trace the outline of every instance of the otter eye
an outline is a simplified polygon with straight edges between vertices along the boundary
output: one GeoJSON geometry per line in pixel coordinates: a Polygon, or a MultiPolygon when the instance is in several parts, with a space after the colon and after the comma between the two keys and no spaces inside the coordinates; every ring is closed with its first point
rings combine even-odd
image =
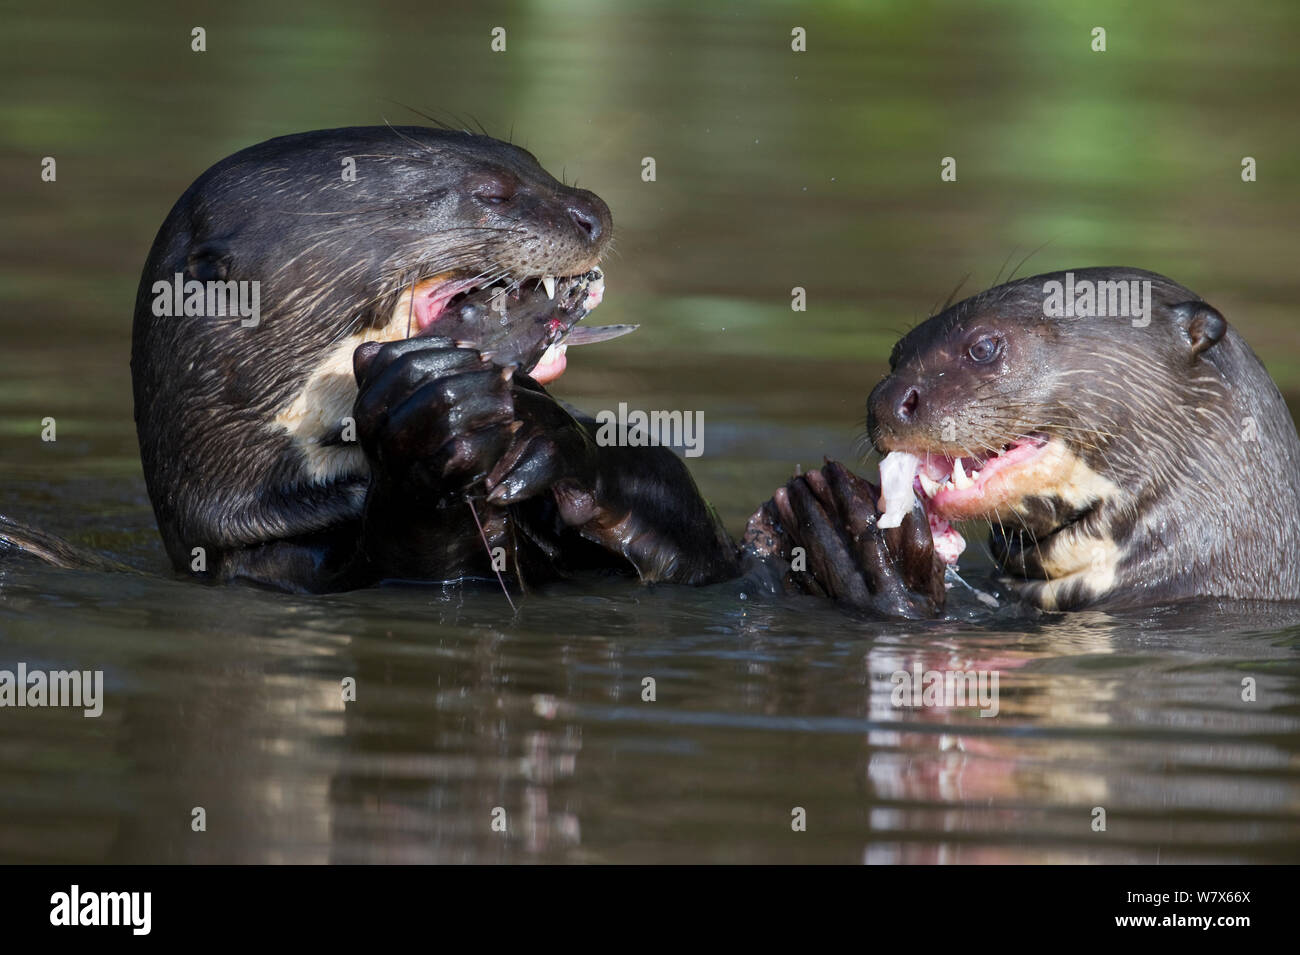
{"type": "Polygon", "coordinates": [[[971,360],[978,363],[986,363],[992,361],[999,353],[1001,349],[1001,341],[993,336],[986,335],[979,338],[968,347],[967,353],[971,360]]]}
{"type": "Polygon", "coordinates": [[[474,189],[473,194],[475,198],[484,203],[491,205],[500,205],[512,199],[516,190],[514,184],[498,179],[492,179],[483,182],[474,189]]]}

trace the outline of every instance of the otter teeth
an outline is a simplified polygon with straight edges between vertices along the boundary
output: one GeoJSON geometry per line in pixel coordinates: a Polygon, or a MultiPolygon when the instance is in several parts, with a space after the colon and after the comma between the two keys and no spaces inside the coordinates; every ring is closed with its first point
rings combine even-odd
{"type": "Polygon", "coordinates": [[[956,459],[953,466],[952,479],[954,486],[959,490],[963,490],[973,486],[974,482],[965,472],[962,464],[961,459],[956,459]]]}
{"type": "Polygon", "coordinates": [[[542,284],[546,291],[548,298],[553,300],[555,296],[556,280],[553,275],[546,275],[541,278],[542,284]]]}
{"type": "Polygon", "coordinates": [[[981,472],[973,468],[967,472],[961,458],[951,459],[950,473],[938,480],[932,478],[917,456],[901,452],[890,452],[880,461],[881,497],[880,506],[883,512],[878,519],[878,526],[882,528],[897,527],[911,506],[913,476],[919,482],[921,492],[926,499],[932,499],[942,491],[965,490],[975,486],[981,472]]]}

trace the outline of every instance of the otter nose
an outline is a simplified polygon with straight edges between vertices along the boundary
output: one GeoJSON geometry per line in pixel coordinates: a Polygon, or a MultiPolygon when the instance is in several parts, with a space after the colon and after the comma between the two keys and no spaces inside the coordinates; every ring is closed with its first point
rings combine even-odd
{"type": "Polygon", "coordinates": [[[915,424],[921,412],[921,392],[916,384],[891,376],[879,383],[873,390],[868,400],[868,425],[873,434],[895,434],[915,424]]]}
{"type": "Polygon", "coordinates": [[[896,412],[900,420],[910,420],[916,410],[919,403],[919,391],[914,387],[910,387],[898,402],[896,412]]]}
{"type": "Polygon", "coordinates": [[[602,230],[599,220],[590,210],[578,205],[572,205],[568,210],[571,218],[587,235],[590,240],[594,241],[598,239],[602,230]]]}
{"type": "Polygon", "coordinates": [[[575,224],[586,236],[588,241],[594,244],[599,243],[607,232],[611,223],[610,213],[605,203],[592,193],[582,192],[572,198],[567,206],[568,215],[575,224]]]}

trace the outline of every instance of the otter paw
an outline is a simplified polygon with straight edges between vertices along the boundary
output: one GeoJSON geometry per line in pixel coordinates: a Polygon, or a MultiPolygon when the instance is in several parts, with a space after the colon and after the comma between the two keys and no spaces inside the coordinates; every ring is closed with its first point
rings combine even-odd
{"type": "Polygon", "coordinates": [[[591,435],[564,407],[543,389],[523,376],[515,380],[513,391],[514,422],[517,427],[509,447],[486,477],[487,499],[490,504],[505,506],[538,496],[562,485],[568,488],[594,488],[596,483],[596,453],[591,435]]]}
{"type": "Polygon", "coordinates": [[[945,596],[943,563],[935,554],[928,521],[918,500],[897,529],[879,529],[878,489],[834,461],[828,461],[823,469],[794,478],[752,517],[744,543],[751,555],[764,559],[780,558],[791,566],[786,576],[788,585],[802,592],[831,597],[842,604],[885,616],[916,619],[934,616],[942,610],[945,596]]]}
{"type": "Polygon", "coordinates": [[[415,338],[384,344],[366,343],[354,352],[354,371],[359,386],[354,412],[359,440],[378,478],[414,496],[439,496],[462,490],[482,479],[504,455],[520,425],[515,419],[511,383],[513,370],[493,367],[474,350],[456,347],[448,340],[435,338],[415,338]]]}

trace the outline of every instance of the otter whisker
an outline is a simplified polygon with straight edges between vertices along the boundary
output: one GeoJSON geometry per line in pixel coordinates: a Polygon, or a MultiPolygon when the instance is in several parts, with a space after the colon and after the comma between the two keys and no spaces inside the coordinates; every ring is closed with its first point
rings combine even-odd
{"type": "Polygon", "coordinates": [[[497,568],[493,559],[491,546],[488,540],[482,523],[471,499],[468,494],[463,498],[472,516],[490,563],[506,598],[513,612],[517,614],[518,610],[510,594],[501,572],[497,568]]]}

